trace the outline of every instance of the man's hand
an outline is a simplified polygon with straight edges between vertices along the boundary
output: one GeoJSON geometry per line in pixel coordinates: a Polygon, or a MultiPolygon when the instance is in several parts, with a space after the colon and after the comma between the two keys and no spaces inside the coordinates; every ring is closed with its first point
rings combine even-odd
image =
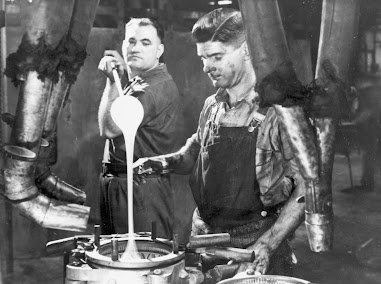
{"type": "Polygon", "coordinates": [[[251,250],[255,251],[255,259],[253,263],[254,276],[255,275],[262,274],[266,274],[267,271],[269,267],[269,263],[271,254],[271,251],[269,247],[266,243],[261,241],[261,239],[259,239],[256,243],[246,249],[251,250]]]}
{"type": "Polygon", "coordinates": [[[127,71],[127,66],[122,57],[116,50],[105,50],[104,55],[104,56],[101,60],[98,66],[98,69],[103,72],[105,76],[107,76],[113,83],[114,79],[112,72],[113,68],[113,63],[117,68],[117,70],[120,77],[127,71]]]}
{"type": "Polygon", "coordinates": [[[165,174],[169,173],[168,168],[168,164],[165,158],[161,156],[156,156],[158,157],[142,158],[138,159],[134,164],[133,162],[134,176],[134,181],[136,184],[145,183],[145,178],[147,175],[154,174],[158,175],[161,174],[165,174]]]}
{"type": "Polygon", "coordinates": [[[205,224],[204,220],[200,217],[199,212],[197,207],[194,211],[192,219],[192,230],[191,232],[192,236],[199,235],[212,234],[213,232],[212,228],[206,223],[205,224]]]}

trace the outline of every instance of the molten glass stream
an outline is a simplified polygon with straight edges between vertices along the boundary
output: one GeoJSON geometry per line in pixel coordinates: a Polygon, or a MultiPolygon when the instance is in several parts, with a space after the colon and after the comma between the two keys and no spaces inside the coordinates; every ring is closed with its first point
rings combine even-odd
{"type": "Polygon", "coordinates": [[[126,249],[120,259],[122,261],[140,259],[135,240],[133,213],[133,170],[132,166],[133,162],[134,144],[136,132],[143,118],[144,114],[143,107],[139,100],[134,97],[128,96],[119,96],[113,103],[110,110],[111,116],[117,126],[122,130],[124,137],[126,148],[127,181],[128,196],[127,194],[128,202],[128,232],[129,238],[126,249]]]}

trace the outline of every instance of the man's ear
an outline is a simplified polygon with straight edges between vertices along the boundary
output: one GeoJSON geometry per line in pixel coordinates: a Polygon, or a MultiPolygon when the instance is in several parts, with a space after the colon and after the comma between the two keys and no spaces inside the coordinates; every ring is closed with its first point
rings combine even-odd
{"type": "Polygon", "coordinates": [[[248,48],[247,43],[248,42],[244,41],[241,46],[241,49],[242,47],[244,53],[244,57],[245,61],[247,60],[251,60],[251,58],[250,53],[248,48]]]}
{"type": "Polygon", "coordinates": [[[164,45],[162,44],[161,43],[158,47],[157,55],[157,59],[159,59],[162,55],[164,52],[164,45]]]}
{"type": "Polygon", "coordinates": [[[122,45],[122,55],[125,62],[127,62],[127,41],[125,40],[123,40],[122,45]]]}

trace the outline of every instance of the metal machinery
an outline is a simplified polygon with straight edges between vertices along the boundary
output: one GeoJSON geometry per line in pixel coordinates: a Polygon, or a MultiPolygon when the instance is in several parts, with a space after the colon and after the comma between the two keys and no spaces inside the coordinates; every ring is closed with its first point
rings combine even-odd
{"type": "Polygon", "coordinates": [[[154,240],[149,237],[139,236],[136,240],[139,253],[142,259],[127,261],[119,261],[121,255],[125,250],[129,238],[101,239],[99,248],[93,245],[91,249],[85,251],[85,259],[80,251],[77,255],[79,261],[70,262],[66,267],[66,278],[65,283],[69,284],[80,283],[179,283],[188,283],[186,282],[180,282],[180,275],[185,266],[184,256],[184,252],[173,253],[171,242],[161,239],[154,240]]]}
{"type": "MultiPolygon", "coordinates": [[[[250,265],[255,257],[254,252],[248,250],[228,247],[230,242],[230,235],[226,233],[197,236],[192,236],[187,244],[179,244],[175,234],[172,241],[156,238],[156,231],[135,234],[136,245],[141,259],[124,261],[120,260],[129,240],[128,235],[100,235],[100,226],[95,226],[94,235],[82,235],[54,241],[47,243],[47,254],[64,253],[65,279],[65,284],[119,284],[123,283],[144,284],[208,284],[217,283],[222,280],[230,278],[237,274],[246,277],[258,277],[250,275],[250,265]]],[[[269,276],[265,279],[257,278],[263,282],[231,282],[235,283],[298,283],[302,284],[310,282],[287,277],[280,278],[281,282],[277,282],[275,276],[269,276]]]]}

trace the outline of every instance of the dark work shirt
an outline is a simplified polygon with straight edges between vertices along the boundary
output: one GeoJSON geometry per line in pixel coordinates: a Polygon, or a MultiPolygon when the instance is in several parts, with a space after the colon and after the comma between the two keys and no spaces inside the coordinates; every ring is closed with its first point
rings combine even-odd
{"type": "MultiPolygon", "coordinates": [[[[177,87],[171,76],[168,72],[165,63],[160,65],[139,75],[148,86],[145,87],[143,92],[139,91],[131,94],[139,99],[143,106],[144,112],[144,116],[136,134],[134,148],[134,161],[143,157],[148,157],[170,153],[179,149],[180,143],[179,135],[181,128],[179,92],[177,87]]],[[[123,134],[109,141],[109,154],[105,148],[104,162],[116,164],[125,164],[125,146],[123,134]]]]}

